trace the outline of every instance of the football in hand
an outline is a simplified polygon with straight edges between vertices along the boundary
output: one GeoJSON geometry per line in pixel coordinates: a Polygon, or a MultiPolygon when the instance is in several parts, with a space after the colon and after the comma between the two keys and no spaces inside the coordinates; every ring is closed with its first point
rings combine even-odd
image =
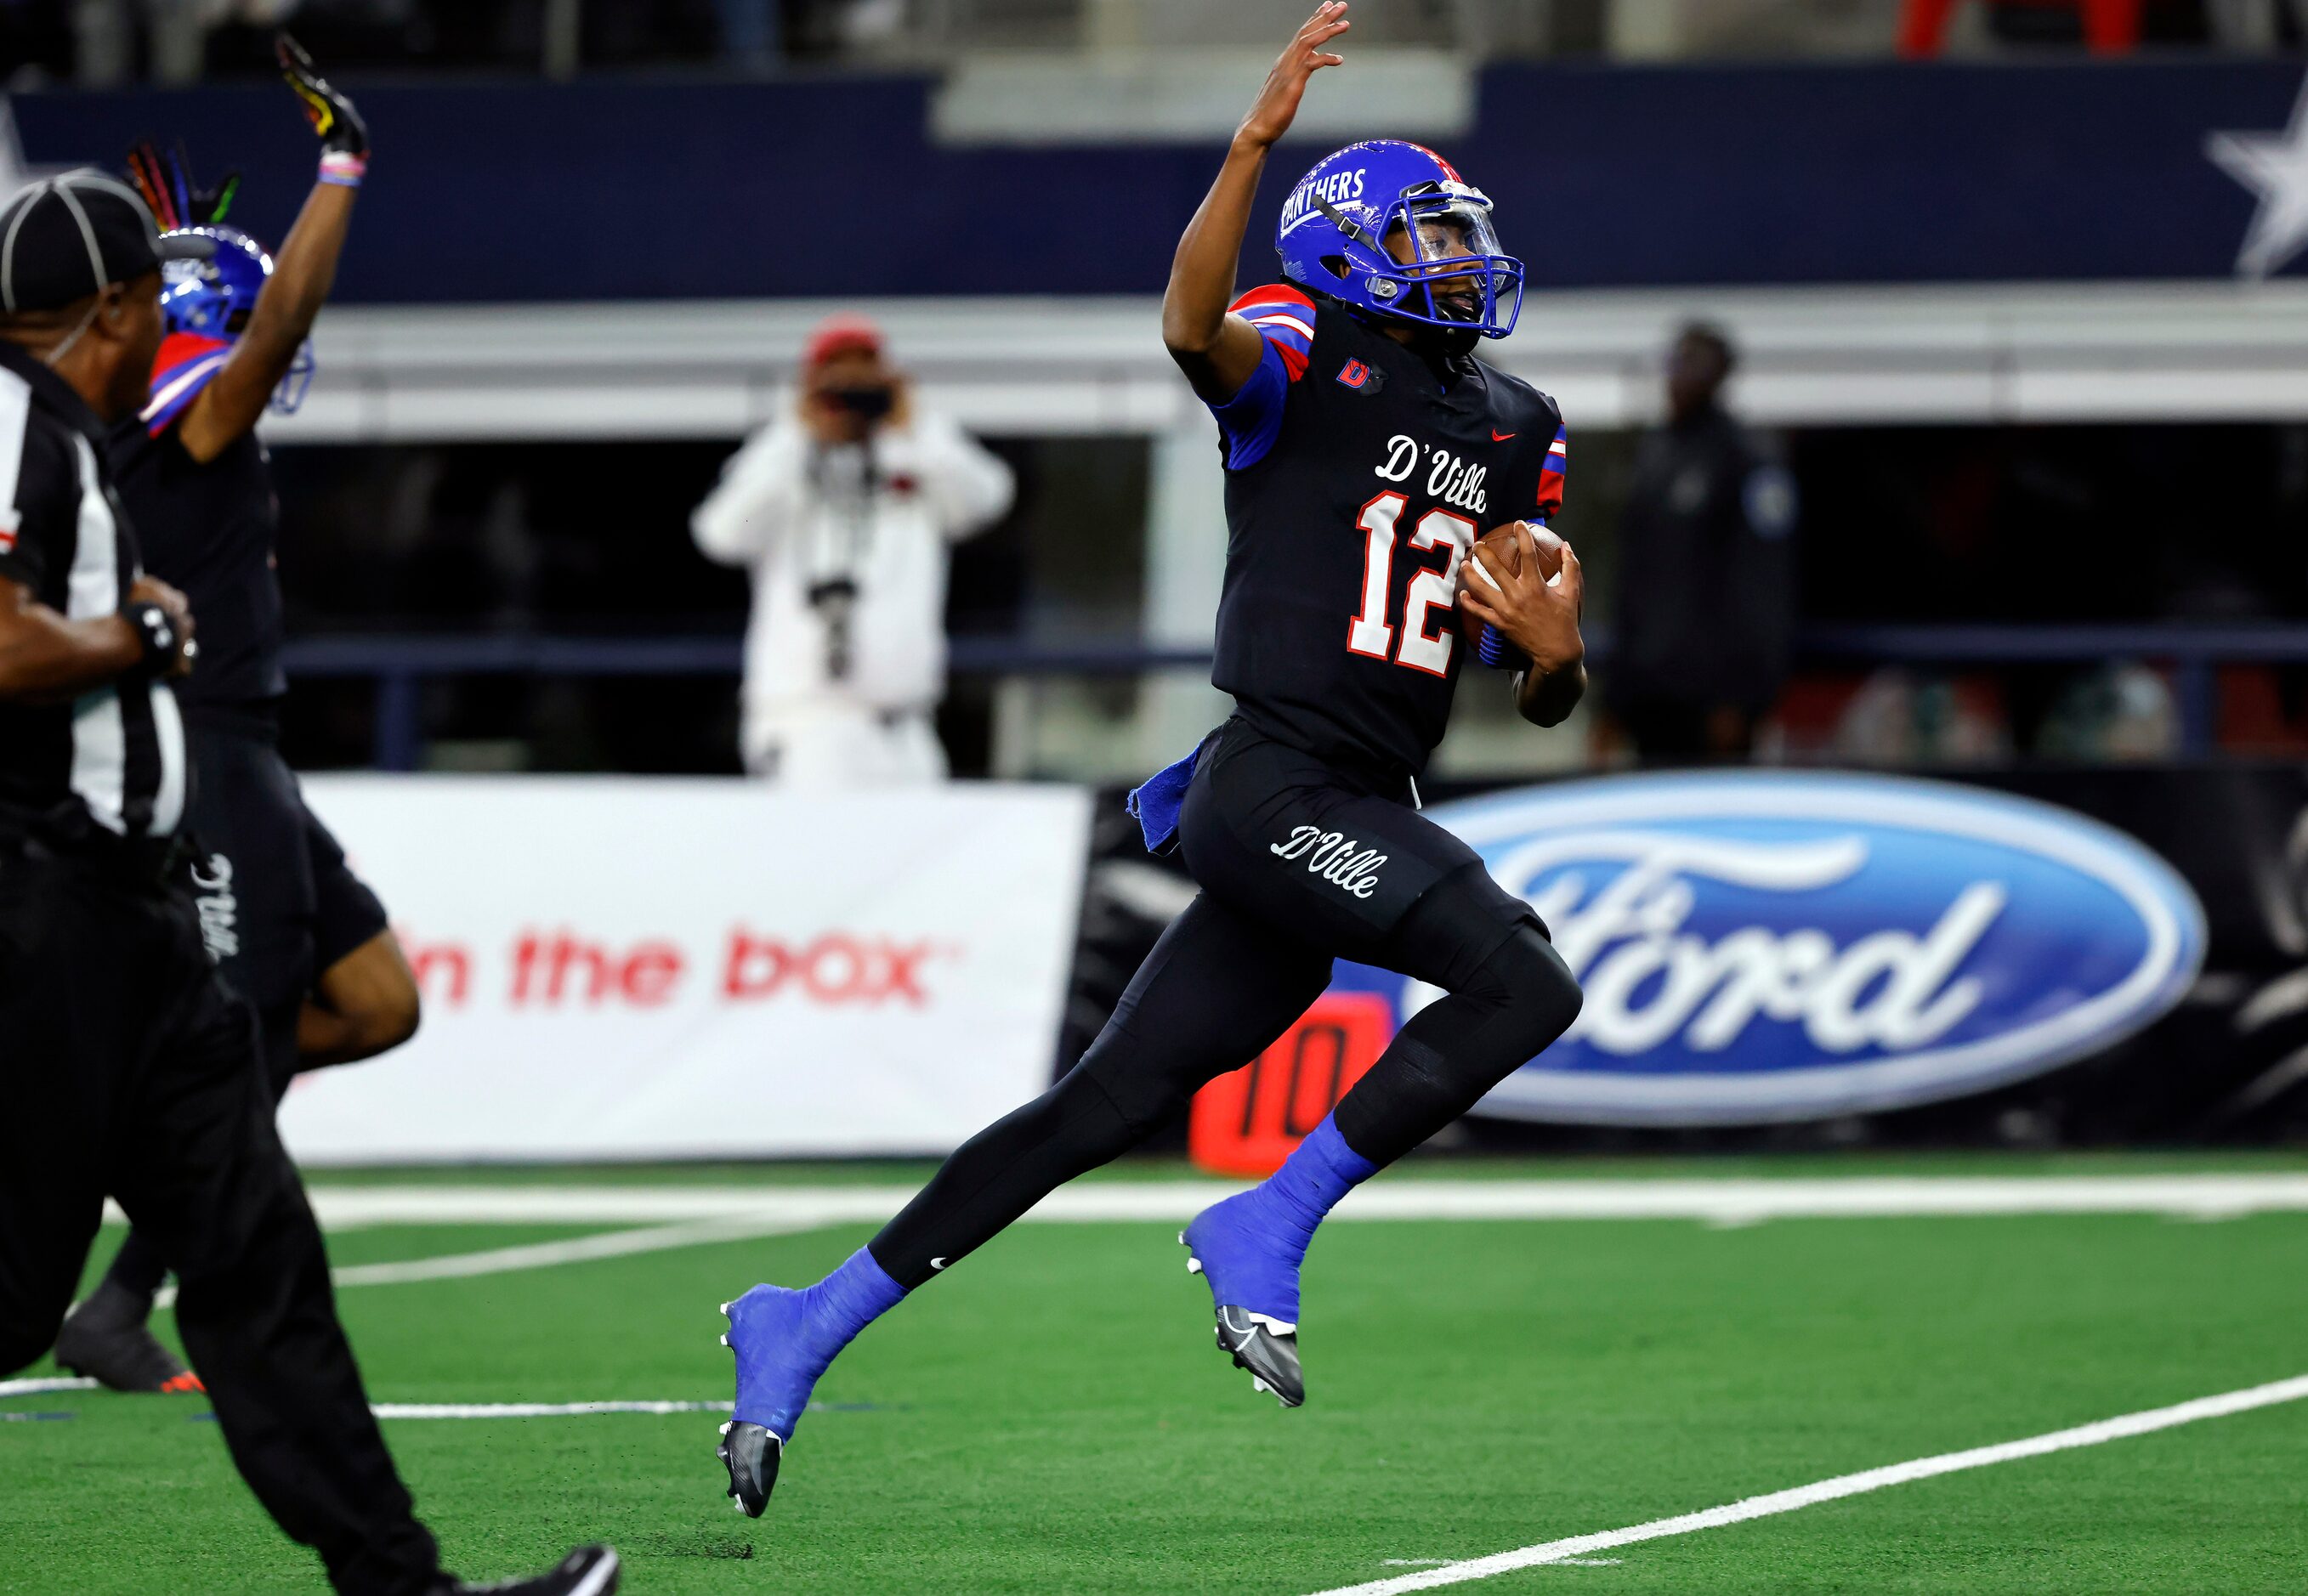
{"type": "MultiPolygon", "coordinates": [[[[1517,532],[1527,526],[1540,569],[1551,584],[1560,579],[1563,540],[1543,524],[1509,521],[1484,534],[1476,547],[1489,549],[1510,573],[1520,574],[1524,545],[1517,532]]],[[[1471,550],[1462,564],[1461,582],[1482,584],[1477,590],[1489,595],[1497,591],[1497,585],[1471,550]]],[[[1478,639],[1484,622],[1462,609],[1460,614],[1463,633],[1471,640],[1478,639]]]]}

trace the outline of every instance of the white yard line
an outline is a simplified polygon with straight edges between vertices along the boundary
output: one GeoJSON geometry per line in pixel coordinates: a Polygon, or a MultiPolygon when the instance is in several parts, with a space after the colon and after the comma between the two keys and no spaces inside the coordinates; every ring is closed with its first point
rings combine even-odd
{"type": "MultiPolygon", "coordinates": [[[[472,1420],[589,1416],[610,1414],[671,1415],[695,1412],[728,1413],[732,1404],[726,1399],[701,1401],[618,1400],[562,1403],[374,1403],[373,1412],[382,1420],[472,1420]]],[[[44,1377],[0,1381],[0,1398],[15,1397],[92,1390],[99,1384],[93,1379],[73,1377],[44,1377]]]]}
{"type": "Polygon", "coordinates": [[[543,1403],[378,1403],[372,1410],[380,1420],[470,1420],[635,1414],[665,1415],[697,1412],[729,1413],[732,1404],[726,1399],[719,1401],[608,1401],[555,1404],[543,1403]]]}
{"type": "MultiPolygon", "coordinates": [[[[471,1252],[332,1268],[332,1282],[340,1288],[481,1276],[782,1233],[814,1227],[780,1216],[739,1214],[723,1217],[471,1252]]],[[[163,1287],[155,1298],[155,1308],[172,1309],[177,1297],[174,1283],[163,1287]]]]}
{"type": "MultiPolygon", "coordinates": [[[[375,1403],[372,1410],[380,1419],[411,1420],[462,1420],[635,1414],[662,1415],[695,1412],[729,1412],[729,1400],[713,1401],[603,1401],[569,1403],[375,1403]]],[[[98,1389],[99,1382],[90,1378],[62,1377],[0,1381],[0,1399],[98,1389]]]]}
{"type": "MultiPolygon", "coordinates": [[[[1727,1227],[1778,1219],[2106,1214],[2145,1214],[2192,1219],[2226,1218],[2258,1213],[2308,1211],[2308,1173],[2011,1177],[1940,1176],[1758,1179],[1382,1180],[1354,1191],[1335,1213],[1341,1220],[1693,1220],[1727,1227]]],[[[915,1194],[911,1186],[331,1185],[312,1188],[314,1206],[327,1229],[377,1224],[534,1223],[661,1224],[749,1216],[794,1230],[884,1221],[915,1194]]],[[[1036,1223],[1168,1221],[1186,1218],[1238,1187],[1214,1181],[1080,1181],[1053,1193],[1025,1217],[1036,1223]]]]}
{"type": "Polygon", "coordinates": [[[1841,1476],[1705,1510],[1615,1530],[1563,1539],[1423,1571],[1320,1592],[1317,1596],[1391,1596],[1484,1579],[1534,1566],[1565,1563],[1596,1552],[1735,1524],[1930,1478],[2136,1437],[2191,1423],[2308,1398],[2308,1375],[2018,1440],[1921,1459],[1841,1476]]]}
{"type": "Polygon", "coordinates": [[[473,1276],[545,1267],[756,1237],[805,1228],[781,1216],[743,1214],[446,1256],[338,1267],[332,1271],[332,1283],[340,1287],[398,1283],[473,1276]]]}

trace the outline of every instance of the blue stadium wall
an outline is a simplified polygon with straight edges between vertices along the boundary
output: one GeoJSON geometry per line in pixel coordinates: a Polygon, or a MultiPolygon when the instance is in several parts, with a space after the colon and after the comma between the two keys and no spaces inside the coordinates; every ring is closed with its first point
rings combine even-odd
{"type": "MultiPolygon", "coordinates": [[[[2137,64],[1796,66],[1725,69],[1499,65],[1481,74],[1476,126],[1448,152],[1501,203],[1503,232],[1543,287],[2221,278],[2230,276],[2254,200],[2204,153],[2209,133],[2283,129],[2301,84],[2298,68],[2273,62],[2137,64]]],[[[340,298],[387,303],[633,299],[705,296],[1142,293],[1158,290],[1176,237],[1219,159],[1211,145],[959,149],[929,142],[927,78],[870,77],[748,83],[661,80],[356,84],[380,150],[340,298]]],[[[254,84],[173,92],[18,94],[13,101],[27,158],[35,164],[116,160],[134,136],[184,136],[200,161],[245,168],[245,225],[277,238],[309,183],[311,143],[280,90],[254,84]]],[[[1313,149],[1286,149],[1267,177],[1268,214],[1302,164],[1313,149]]]]}

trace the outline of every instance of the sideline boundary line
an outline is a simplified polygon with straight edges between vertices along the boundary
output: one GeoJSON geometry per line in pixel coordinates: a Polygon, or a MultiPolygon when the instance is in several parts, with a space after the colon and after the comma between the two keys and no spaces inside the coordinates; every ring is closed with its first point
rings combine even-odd
{"type": "MultiPolygon", "coordinates": [[[[1926,1175],[1771,1178],[1567,1178],[1554,1180],[1406,1178],[1376,1181],[1351,1192],[1331,1216],[1341,1220],[1691,1220],[1736,1226],[1778,1219],[2138,1214],[2217,1221],[2261,1213],[2308,1212],[2308,1171],[2215,1174],[2015,1176],[1926,1175]]],[[[917,1193],[914,1185],[802,1186],[328,1184],[324,1177],[308,1188],[314,1212],[328,1231],[381,1225],[506,1223],[647,1225],[748,1217],[799,1230],[886,1221],[917,1193]]],[[[1037,1223],[1173,1222],[1244,1188],[1240,1182],[1183,1180],[1079,1181],[1055,1191],[1024,1217],[1037,1223]]]]}
{"type": "Polygon", "coordinates": [[[2308,1375],[2128,1414],[2019,1440],[1932,1456],[1844,1475],[1700,1511],[1616,1530],[1561,1539],[1427,1570],[1317,1592],[1314,1596],[1393,1596],[1492,1577],[1529,1567],[1565,1563],[1594,1552],[1735,1524],[1930,1478],[2140,1436],[2195,1422],[2308,1398],[2308,1375]]]}

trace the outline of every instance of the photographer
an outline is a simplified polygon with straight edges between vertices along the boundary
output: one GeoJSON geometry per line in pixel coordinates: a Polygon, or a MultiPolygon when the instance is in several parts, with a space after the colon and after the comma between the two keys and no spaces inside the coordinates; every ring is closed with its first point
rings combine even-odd
{"type": "Polygon", "coordinates": [[[947,770],[931,717],[943,691],[947,545],[978,532],[1006,512],[1014,495],[1011,470],[946,417],[917,409],[905,378],[887,365],[879,329],[856,317],[835,317],[819,327],[806,348],[797,413],[765,428],[731,458],[718,485],[692,518],[694,540],[709,559],[752,569],[755,593],[747,643],[741,747],[748,769],[767,778],[824,787],[939,782],[947,770]]]}

